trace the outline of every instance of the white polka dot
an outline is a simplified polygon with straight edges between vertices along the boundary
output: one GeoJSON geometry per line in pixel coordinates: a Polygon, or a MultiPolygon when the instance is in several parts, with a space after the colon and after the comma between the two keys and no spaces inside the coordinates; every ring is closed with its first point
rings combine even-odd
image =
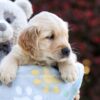
{"type": "Polygon", "coordinates": [[[20,86],[16,86],[16,91],[17,95],[22,95],[22,88],[20,86]]]}
{"type": "Polygon", "coordinates": [[[32,100],[28,97],[14,97],[14,99],[12,100],[32,100]]]}
{"type": "Polygon", "coordinates": [[[32,93],[32,88],[28,86],[27,88],[26,86],[26,91],[27,95],[31,95],[32,93]]]}
{"type": "Polygon", "coordinates": [[[40,95],[36,95],[35,97],[34,95],[34,100],[43,100],[43,97],[40,95]]]}

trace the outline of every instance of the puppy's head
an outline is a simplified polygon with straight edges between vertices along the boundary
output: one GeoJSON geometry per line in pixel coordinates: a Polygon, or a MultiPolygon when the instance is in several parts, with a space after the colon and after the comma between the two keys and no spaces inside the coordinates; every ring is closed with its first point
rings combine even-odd
{"type": "Polygon", "coordinates": [[[45,12],[41,12],[41,13],[32,18],[29,23],[29,27],[23,31],[19,37],[18,44],[19,42],[19,44],[30,56],[39,61],[45,61],[51,64],[52,63],[63,60],[69,57],[71,52],[71,48],[68,40],[68,27],[67,23],[66,23],[61,19],[55,15],[51,13],[45,12]]]}

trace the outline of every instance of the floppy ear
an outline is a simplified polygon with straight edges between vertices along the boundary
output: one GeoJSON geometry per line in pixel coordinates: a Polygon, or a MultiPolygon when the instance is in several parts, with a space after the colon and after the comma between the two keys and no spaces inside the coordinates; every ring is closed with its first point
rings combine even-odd
{"type": "Polygon", "coordinates": [[[38,32],[37,27],[33,26],[32,26],[28,28],[23,31],[20,35],[18,39],[18,44],[27,52],[31,55],[34,56],[35,55],[35,51],[37,51],[38,45],[37,39],[38,35],[38,32]]]}
{"type": "Polygon", "coordinates": [[[25,13],[27,17],[27,19],[29,19],[33,13],[32,6],[31,2],[28,0],[16,0],[15,3],[21,7],[25,13]]]}

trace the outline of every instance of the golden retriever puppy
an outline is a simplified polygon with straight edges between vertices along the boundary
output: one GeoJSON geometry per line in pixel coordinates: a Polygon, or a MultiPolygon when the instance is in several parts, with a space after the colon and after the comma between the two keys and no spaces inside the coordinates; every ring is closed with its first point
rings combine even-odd
{"type": "Polygon", "coordinates": [[[29,27],[22,31],[23,32],[19,35],[18,42],[12,49],[12,51],[1,61],[0,68],[0,79],[3,83],[7,84],[11,82],[12,82],[13,79],[15,79],[18,66],[29,64],[41,65],[51,66],[56,64],[58,67],[61,74],[62,79],[65,81],[67,80],[67,81],[71,82],[76,80],[77,78],[77,72],[75,64],[77,59],[76,60],[76,55],[74,54],[72,50],[69,42],[68,29],[68,24],[62,20],[62,19],[55,15],[51,13],[47,12],[41,12],[32,18],[29,23],[29,27]]]}

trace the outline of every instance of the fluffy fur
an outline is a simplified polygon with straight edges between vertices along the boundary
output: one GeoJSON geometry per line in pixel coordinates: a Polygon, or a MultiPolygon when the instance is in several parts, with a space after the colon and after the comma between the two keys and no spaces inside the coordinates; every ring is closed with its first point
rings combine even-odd
{"type": "Polygon", "coordinates": [[[29,23],[29,27],[23,31],[22,31],[20,36],[19,36],[17,45],[14,46],[12,50],[2,61],[0,65],[0,79],[3,83],[7,84],[11,82],[12,82],[13,79],[15,79],[18,66],[27,64],[44,65],[49,66],[57,64],[59,71],[61,74],[62,79],[66,81],[66,80],[70,82],[75,81],[77,78],[77,72],[75,64],[77,59],[76,60],[76,56],[73,52],[70,45],[68,38],[68,24],[63,21],[62,19],[55,15],[51,13],[47,12],[41,12],[32,18],[29,23]],[[70,52],[69,56],[64,56],[61,51],[62,51],[63,48],[67,48],[71,51],[70,52]]]}
{"type": "Polygon", "coordinates": [[[32,6],[30,2],[31,1],[25,0],[15,0],[14,2],[9,0],[0,0],[0,62],[2,58],[9,53],[10,49],[12,46],[12,45],[16,43],[16,41],[17,37],[21,30],[25,28],[27,26],[28,22],[27,20],[29,19],[32,14],[32,6]]]}
{"type": "Polygon", "coordinates": [[[13,39],[15,43],[16,40],[16,36],[17,37],[19,32],[27,26],[27,20],[29,19],[33,12],[32,11],[32,7],[31,3],[27,0],[15,0],[14,2],[9,0],[0,0],[0,26],[1,27],[3,27],[6,29],[2,31],[1,28],[0,29],[0,42],[5,42],[12,39],[13,39]]]}

